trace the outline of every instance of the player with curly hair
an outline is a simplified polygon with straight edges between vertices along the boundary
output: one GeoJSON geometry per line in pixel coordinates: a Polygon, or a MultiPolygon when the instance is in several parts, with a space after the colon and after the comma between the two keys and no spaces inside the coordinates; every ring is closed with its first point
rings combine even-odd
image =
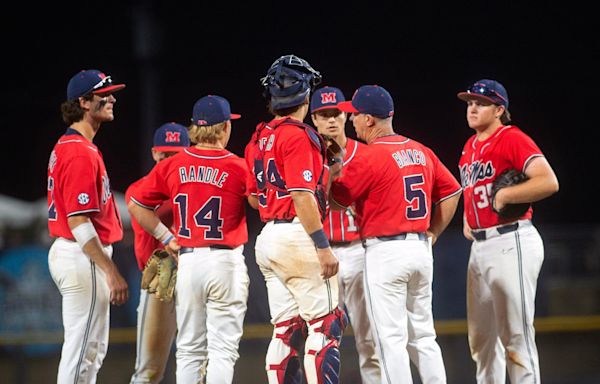
{"type": "Polygon", "coordinates": [[[126,86],[113,83],[112,78],[96,69],[80,71],[70,79],[67,88],[67,99],[61,106],[63,119],[68,127],[56,144],[49,158],[47,187],[48,193],[48,224],[50,236],[56,238],[49,251],[48,262],[51,275],[62,296],[64,339],[59,366],[57,382],[62,383],[94,382],[108,350],[110,304],[121,305],[128,299],[128,286],[112,259],[112,244],[121,240],[123,235],[122,224],[110,185],[108,174],[100,151],[92,142],[103,123],[114,121],[115,93],[126,86]]]}

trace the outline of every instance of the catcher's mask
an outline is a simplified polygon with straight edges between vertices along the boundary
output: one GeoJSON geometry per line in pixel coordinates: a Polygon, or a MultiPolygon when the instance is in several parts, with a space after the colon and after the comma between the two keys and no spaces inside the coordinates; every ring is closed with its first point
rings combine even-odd
{"type": "Polygon", "coordinates": [[[321,82],[322,77],[320,73],[311,67],[307,61],[297,56],[291,54],[282,56],[273,62],[267,73],[267,75],[260,80],[264,88],[263,96],[270,98],[272,110],[279,110],[300,105],[304,102],[312,89],[321,82]]]}

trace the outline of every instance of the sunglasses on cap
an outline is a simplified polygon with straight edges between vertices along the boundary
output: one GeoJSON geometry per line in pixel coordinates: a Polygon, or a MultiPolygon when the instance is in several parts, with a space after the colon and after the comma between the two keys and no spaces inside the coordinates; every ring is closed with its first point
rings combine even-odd
{"type": "Polygon", "coordinates": [[[496,97],[504,101],[504,103],[508,101],[501,95],[493,89],[491,89],[485,84],[479,83],[475,83],[466,91],[471,94],[475,94],[492,98],[496,97]]]}
{"type": "Polygon", "coordinates": [[[112,85],[112,81],[111,76],[106,76],[99,82],[95,85],[93,86],[92,91],[93,91],[112,85]]]}

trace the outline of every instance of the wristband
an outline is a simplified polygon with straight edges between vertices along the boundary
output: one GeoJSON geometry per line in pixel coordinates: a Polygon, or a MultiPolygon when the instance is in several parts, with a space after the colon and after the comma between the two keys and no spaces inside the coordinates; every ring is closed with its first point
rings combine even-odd
{"type": "Polygon", "coordinates": [[[163,245],[167,245],[174,237],[173,235],[165,225],[161,222],[159,222],[159,223],[155,228],[152,233],[153,237],[160,241],[163,245]]]}
{"type": "Polygon", "coordinates": [[[88,221],[79,225],[73,229],[71,231],[74,237],[79,245],[82,249],[88,241],[95,237],[98,237],[97,233],[92,223],[88,221]]]}
{"type": "Polygon", "coordinates": [[[323,229],[319,229],[311,234],[309,234],[317,248],[321,249],[325,248],[329,248],[330,245],[326,235],[323,229]]]}
{"type": "Polygon", "coordinates": [[[162,244],[166,246],[167,246],[172,239],[174,239],[174,234],[173,236],[170,232],[169,235],[164,241],[163,239],[162,244]]]}

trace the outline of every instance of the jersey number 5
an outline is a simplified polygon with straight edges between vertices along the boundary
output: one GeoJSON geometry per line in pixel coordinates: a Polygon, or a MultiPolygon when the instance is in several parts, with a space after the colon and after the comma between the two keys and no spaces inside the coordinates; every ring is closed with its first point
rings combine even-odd
{"type": "MultiPolygon", "coordinates": [[[[213,196],[204,203],[201,208],[196,211],[192,217],[196,226],[206,228],[204,235],[204,240],[219,240],[223,239],[223,233],[221,230],[223,226],[223,220],[221,217],[221,197],[213,196]]],[[[191,238],[191,232],[188,226],[188,194],[177,194],[173,201],[178,206],[180,219],[180,224],[178,234],[184,238],[191,238]]]]}
{"type": "Polygon", "coordinates": [[[404,178],[405,199],[408,204],[406,210],[406,217],[410,220],[414,220],[422,218],[426,216],[428,211],[427,197],[421,186],[424,184],[424,178],[422,174],[418,174],[406,176],[404,178]]]}

